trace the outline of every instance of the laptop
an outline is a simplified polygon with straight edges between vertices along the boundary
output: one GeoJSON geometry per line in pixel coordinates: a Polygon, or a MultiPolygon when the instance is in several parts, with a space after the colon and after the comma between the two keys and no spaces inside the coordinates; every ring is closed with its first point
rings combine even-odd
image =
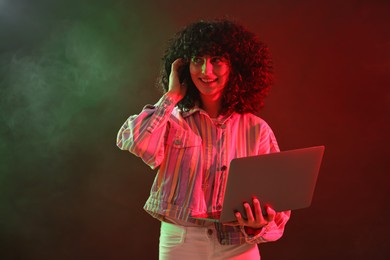
{"type": "Polygon", "coordinates": [[[246,218],[245,212],[243,208],[243,203],[248,202],[253,208],[252,201],[252,197],[257,197],[261,203],[263,214],[266,215],[264,205],[269,205],[277,212],[288,210],[294,210],[309,207],[311,204],[325,147],[323,146],[316,146],[312,147],[291,150],[268,154],[239,158],[231,159],[222,210],[218,212],[209,213],[192,216],[192,218],[216,222],[229,222],[236,221],[235,212],[240,211],[242,215],[246,218]]]}

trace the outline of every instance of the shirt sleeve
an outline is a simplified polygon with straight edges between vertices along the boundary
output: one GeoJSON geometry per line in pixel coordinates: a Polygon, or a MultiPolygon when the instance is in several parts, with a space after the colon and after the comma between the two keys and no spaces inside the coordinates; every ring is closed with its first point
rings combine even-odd
{"type": "Polygon", "coordinates": [[[154,105],[148,105],[144,107],[140,114],[130,116],[121,127],[117,135],[116,145],[122,150],[127,150],[140,158],[153,169],[158,167],[163,159],[164,155],[164,138],[168,125],[168,120],[174,108],[176,103],[173,98],[166,94],[154,105]]]}
{"type": "Polygon", "coordinates": [[[266,154],[280,151],[275,135],[270,126],[264,121],[260,129],[260,137],[258,145],[258,154],[266,154]]]}
{"type": "Polygon", "coordinates": [[[245,238],[246,242],[251,244],[258,243],[263,243],[275,241],[281,238],[284,232],[284,229],[286,224],[290,217],[291,213],[291,211],[285,211],[281,212],[277,212],[274,221],[270,222],[265,226],[258,232],[257,233],[247,232],[243,226],[241,226],[241,231],[245,236],[245,238]]]}

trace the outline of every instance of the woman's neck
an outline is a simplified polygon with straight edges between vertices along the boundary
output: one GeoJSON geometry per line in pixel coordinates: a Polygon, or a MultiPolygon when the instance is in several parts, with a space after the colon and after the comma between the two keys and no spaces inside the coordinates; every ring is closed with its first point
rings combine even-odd
{"type": "Polygon", "coordinates": [[[206,111],[211,118],[217,118],[219,115],[221,111],[221,100],[220,98],[215,100],[214,99],[204,98],[203,96],[202,101],[202,109],[206,111]]]}

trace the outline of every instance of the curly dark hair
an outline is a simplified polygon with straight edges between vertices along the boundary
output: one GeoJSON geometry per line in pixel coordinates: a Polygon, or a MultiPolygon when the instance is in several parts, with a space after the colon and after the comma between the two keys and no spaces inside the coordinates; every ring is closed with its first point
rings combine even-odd
{"type": "MultiPolygon", "coordinates": [[[[250,32],[244,27],[236,22],[224,19],[207,21],[201,20],[185,27],[174,36],[170,41],[162,59],[161,71],[159,81],[159,85],[163,87],[164,92],[168,92],[169,82],[169,76],[171,72],[171,65],[177,58],[183,58],[189,63],[192,57],[207,55],[224,57],[229,61],[231,68],[228,81],[223,91],[222,98],[222,114],[230,113],[234,111],[238,113],[257,113],[264,104],[263,100],[267,94],[272,82],[272,64],[269,52],[267,46],[262,42],[258,38],[254,33],[250,32]]],[[[189,65],[185,65],[179,79],[187,84],[187,95],[177,104],[181,110],[186,111],[194,107],[197,101],[201,102],[199,92],[192,81],[189,70],[189,65]]]]}

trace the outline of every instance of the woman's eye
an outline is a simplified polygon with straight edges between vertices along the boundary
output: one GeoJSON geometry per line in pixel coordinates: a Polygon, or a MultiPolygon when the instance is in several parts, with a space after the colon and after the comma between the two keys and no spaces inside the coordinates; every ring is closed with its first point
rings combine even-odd
{"type": "Polygon", "coordinates": [[[197,64],[202,62],[202,59],[198,57],[194,57],[192,60],[193,62],[197,64]]]}
{"type": "Polygon", "coordinates": [[[224,59],[221,57],[213,57],[211,61],[214,63],[219,64],[224,62],[224,59]]]}

